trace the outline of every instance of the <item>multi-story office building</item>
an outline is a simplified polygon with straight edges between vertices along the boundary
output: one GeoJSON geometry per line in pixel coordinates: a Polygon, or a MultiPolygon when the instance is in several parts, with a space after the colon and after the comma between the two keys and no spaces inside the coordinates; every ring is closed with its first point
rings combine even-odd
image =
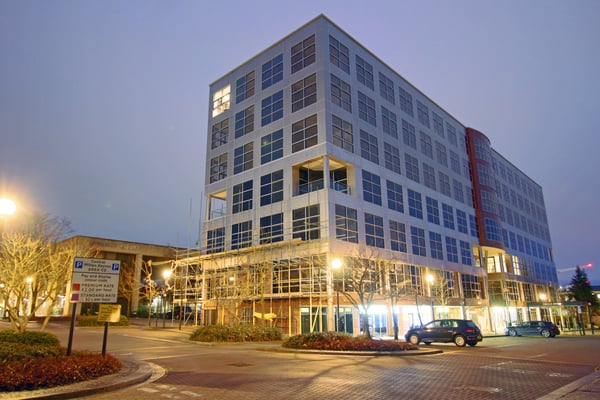
{"type": "Polygon", "coordinates": [[[373,332],[391,332],[396,319],[401,333],[413,324],[439,317],[472,318],[486,331],[502,330],[508,321],[530,319],[533,313],[551,312],[539,304],[553,301],[557,282],[542,188],[492,148],[488,137],[460,122],[323,15],[319,16],[211,84],[206,162],[206,216],[202,228],[199,251],[178,259],[180,277],[186,276],[187,295],[178,297],[190,301],[201,300],[205,323],[268,320],[289,334],[319,330],[340,330],[359,334],[361,315],[368,315],[373,332]]]}

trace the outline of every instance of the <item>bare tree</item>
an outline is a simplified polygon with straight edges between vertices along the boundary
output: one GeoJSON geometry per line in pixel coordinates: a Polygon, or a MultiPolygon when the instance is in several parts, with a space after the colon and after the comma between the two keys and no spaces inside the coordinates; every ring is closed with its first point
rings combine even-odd
{"type": "Polygon", "coordinates": [[[375,256],[374,250],[370,248],[362,248],[358,253],[359,257],[346,257],[343,262],[343,280],[342,293],[347,300],[360,311],[361,317],[361,325],[365,336],[370,339],[371,337],[369,326],[369,310],[376,298],[384,292],[384,266],[383,261],[378,260],[375,256]]]}
{"type": "MultiPolygon", "coordinates": [[[[57,244],[71,231],[69,220],[52,217],[47,214],[35,214],[25,222],[9,231],[3,231],[0,243],[0,295],[13,330],[20,332],[24,332],[29,321],[42,306],[46,306],[50,311],[55,305],[59,295],[64,294],[66,286],[70,277],[70,268],[72,267],[76,249],[65,245],[61,246],[57,244]]],[[[48,314],[41,329],[46,327],[49,316],[48,314]]]]}
{"type": "Polygon", "coordinates": [[[137,279],[138,279],[135,275],[135,266],[128,263],[122,263],[120,271],[119,281],[118,288],[118,296],[127,300],[126,306],[125,315],[130,316],[132,300],[134,296],[140,296],[137,290],[137,279]]]}

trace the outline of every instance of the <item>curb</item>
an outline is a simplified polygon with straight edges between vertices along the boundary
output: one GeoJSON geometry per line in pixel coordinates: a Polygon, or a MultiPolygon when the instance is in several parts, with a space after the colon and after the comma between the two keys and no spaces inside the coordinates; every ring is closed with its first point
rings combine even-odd
{"type": "Polygon", "coordinates": [[[4,393],[0,394],[0,400],[5,399],[15,400],[26,399],[66,399],[84,396],[103,392],[112,391],[144,382],[152,378],[157,379],[164,374],[164,369],[157,365],[146,362],[121,361],[124,367],[117,373],[108,375],[92,380],[51,388],[28,391],[24,391],[4,393]]]}
{"type": "Polygon", "coordinates": [[[538,400],[546,400],[569,399],[569,395],[573,393],[580,393],[584,398],[589,396],[592,394],[585,395],[586,392],[592,392],[596,393],[600,392],[599,385],[600,387],[600,371],[598,371],[581,378],[554,391],[537,399],[538,400]]]}

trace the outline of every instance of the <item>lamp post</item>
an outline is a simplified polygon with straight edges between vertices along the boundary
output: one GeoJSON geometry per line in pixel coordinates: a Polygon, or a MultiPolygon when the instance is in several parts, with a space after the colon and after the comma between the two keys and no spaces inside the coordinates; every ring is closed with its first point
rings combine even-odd
{"type": "Polygon", "coordinates": [[[433,321],[435,319],[434,308],[433,298],[432,294],[431,285],[433,284],[434,280],[434,278],[432,274],[427,274],[426,276],[426,280],[428,283],[428,294],[430,298],[431,304],[431,311],[433,321]]]}
{"type": "MultiPolygon", "coordinates": [[[[335,284],[333,286],[336,293],[336,321],[335,319],[336,324],[335,328],[336,332],[340,330],[340,312],[339,295],[339,291],[336,289],[335,284]]],[[[336,258],[332,260],[332,270],[337,271],[341,270],[342,266],[342,262],[340,259],[336,258]]]]}
{"type": "Polygon", "coordinates": [[[166,311],[165,302],[167,298],[169,289],[169,286],[168,281],[172,273],[173,272],[169,269],[163,271],[163,276],[165,284],[164,292],[161,296],[162,303],[163,319],[163,328],[165,328],[166,322],[166,311]]]}

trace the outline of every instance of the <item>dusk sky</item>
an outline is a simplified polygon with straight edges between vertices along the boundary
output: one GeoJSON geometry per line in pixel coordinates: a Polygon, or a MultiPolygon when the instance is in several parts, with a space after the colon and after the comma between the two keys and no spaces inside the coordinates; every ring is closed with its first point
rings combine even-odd
{"type": "Polygon", "coordinates": [[[35,210],[70,219],[76,234],[183,247],[194,246],[197,238],[203,194],[209,84],[318,15],[323,13],[458,120],[488,135],[493,147],[543,187],[560,284],[568,283],[574,272],[568,268],[592,262],[594,267],[586,270],[594,285],[600,285],[600,162],[598,156],[600,133],[594,123],[600,112],[600,0],[354,1],[226,1],[59,1],[0,0],[0,196],[13,197],[22,213],[35,210]]]}

